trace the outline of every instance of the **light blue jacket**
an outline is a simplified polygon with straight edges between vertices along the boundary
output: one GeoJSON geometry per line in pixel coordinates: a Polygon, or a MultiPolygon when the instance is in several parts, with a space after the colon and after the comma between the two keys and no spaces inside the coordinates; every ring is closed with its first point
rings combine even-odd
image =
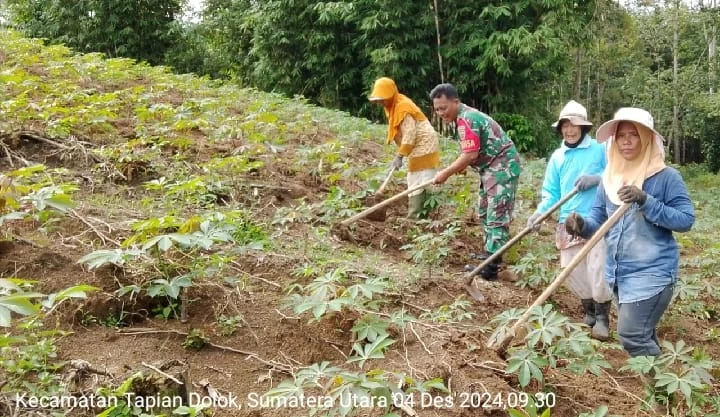
{"type": "MultiPolygon", "coordinates": [[[[549,159],[541,191],[541,201],[536,209],[536,213],[544,213],[574,188],[575,181],[582,175],[601,175],[607,163],[605,145],[599,143],[587,134],[576,148],[569,148],[563,143],[560,148],[556,149],[549,159]]],[[[569,214],[574,211],[583,216],[588,215],[594,203],[597,186],[585,191],[581,191],[561,206],[558,220],[561,224],[569,214]]]]}
{"type": "MultiPolygon", "coordinates": [[[[605,273],[606,281],[611,289],[617,288],[620,303],[630,303],[648,299],[656,295],[668,286],[676,282],[679,265],[679,249],[672,232],[685,232],[690,230],[695,220],[695,213],[685,184],[677,170],[668,167],[644,181],[643,189],[647,194],[647,199],[642,206],[634,204],[615,225],[611,227],[605,238],[607,245],[606,268],[605,273]]],[[[619,207],[609,200],[602,185],[598,187],[596,200],[589,216],[584,217],[585,222],[582,237],[589,238],[619,207]]]]}

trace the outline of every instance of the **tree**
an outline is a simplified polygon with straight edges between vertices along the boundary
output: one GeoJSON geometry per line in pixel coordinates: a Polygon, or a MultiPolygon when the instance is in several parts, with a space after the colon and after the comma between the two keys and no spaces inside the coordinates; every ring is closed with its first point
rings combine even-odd
{"type": "Polygon", "coordinates": [[[51,43],[62,43],[81,52],[101,52],[111,57],[129,57],[155,64],[162,64],[166,52],[176,41],[181,33],[176,17],[181,15],[186,0],[9,0],[10,16],[12,23],[27,36],[45,38],[51,43]]]}
{"type": "Polygon", "coordinates": [[[588,38],[583,34],[595,7],[595,1],[579,2],[560,0],[538,2],[532,0],[497,3],[489,1],[463,1],[451,0],[443,9],[445,58],[448,79],[455,83],[469,101],[481,108],[494,112],[501,107],[506,111],[517,111],[525,107],[523,101],[532,95],[544,96],[545,83],[554,79],[571,67],[572,57],[568,52],[588,38]]]}

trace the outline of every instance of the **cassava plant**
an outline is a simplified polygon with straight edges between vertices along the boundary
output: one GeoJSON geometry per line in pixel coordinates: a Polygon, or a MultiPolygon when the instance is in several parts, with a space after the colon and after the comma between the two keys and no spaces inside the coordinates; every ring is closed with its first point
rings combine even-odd
{"type": "Polygon", "coordinates": [[[432,278],[433,269],[439,266],[443,260],[450,254],[451,249],[451,245],[460,230],[460,226],[458,221],[450,222],[440,234],[433,231],[436,226],[429,220],[420,221],[420,227],[424,227],[424,229],[416,229],[412,238],[412,242],[401,247],[401,250],[406,250],[411,255],[414,262],[422,264],[427,267],[428,279],[432,278]]]}
{"type": "Polygon", "coordinates": [[[355,416],[359,410],[376,411],[383,417],[396,417],[400,415],[390,410],[397,408],[412,411],[408,406],[412,404],[413,394],[438,392],[445,393],[449,392],[442,379],[436,378],[425,381],[415,379],[403,373],[376,369],[365,372],[352,372],[333,366],[328,362],[322,362],[301,369],[294,373],[291,379],[285,380],[264,394],[261,400],[268,404],[290,404],[292,400],[312,394],[328,399],[321,404],[309,410],[310,414],[325,417],[348,417],[355,416]]]}
{"type": "Polygon", "coordinates": [[[177,306],[183,319],[186,306],[185,290],[192,286],[193,281],[219,273],[229,260],[213,253],[221,244],[236,244],[235,253],[242,254],[249,250],[262,250],[268,242],[266,235],[262,227],[254,223],[243,210],[225,212],[213,212],[202,216],[193,216],[183,222],[172,216],[165,216],[139,221],[133,225],[134,234],[123,242],[124,248],[98,250],[84,256],[77,262],[87,264],[91,270],[110,263],[120,267],[131,266],[137,275],[150,276],[138,285],[124,286],[118,290],[118,295],[135,294],[143,290],[151,297],[164,299],[162,306],[157,313],[165,318],[178,316],[177,306]]]}
{"type": "Polygon", "coordinates": [[[15,278],[0,278],[0,326],[13,332],[0,335],[0,365],[4,372],[3,389],[17,390],[39,396],[63,394],[62,376],[57,371],[64,366],[64,363],[57,358],[56,340],[67,333],[60,330],[44,328],[43,321],[63,303],[69,300],[86,298],[88,293],[98,289],[87,285],[77,285],[49,295],[31,291],[35,281],[15,278]]]}
{"type": "Polygon", "coordinates": [[[630,358],[620,371],[629,371],[641,375],[645,381],[646,405],[651,406],[659,403],[674,415],[688,415],[693,416],[705,414],[704,406],[711,402],[710,390],[714,379],[712,374],[720,367],[720,363],[703,350],[686,345],[683,340],[673,343],[666,341],[662,343],[663,353],[657,357],[651,356],[638,356],[630,358]]]}
{"type": "MultiPolygon", "coordinates": [[[[521,331],[525,334],[522,346],[511,347],[508,351],[509,356],[506,372],[517,375],[519,385],[523,388],[527,386],[535,379],[542,387],[545,383],[543,368],[564,368],[576,374],[581,375],[589,372],[597,376],[604,367],[609,369],[610,365],[596,348],[597,342],[590,338],[586,331],[579,325],[570,322],[568,318],[555,311],[550,304],[533,308],[530,318],[521,331]]],[[[523,311],[518,308],[506,311],[492,319],[492,323],[497,323],[500,329],[504,329],[521,316],[523,311]]]]}

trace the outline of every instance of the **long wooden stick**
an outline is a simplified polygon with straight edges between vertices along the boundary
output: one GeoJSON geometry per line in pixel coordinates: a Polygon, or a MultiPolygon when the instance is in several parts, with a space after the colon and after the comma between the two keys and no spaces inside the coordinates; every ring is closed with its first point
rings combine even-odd
{"type": "Polygon", "coordinates": [[[393,166],[389,171],[386,178],[382,184],[375,193],[375,195],[379,195],[382,194],[392,178],[393,175],[397,167],[393,166]]]}
{"type": "Polygon", "coordinates": [[[340,223],[341,225],[346,226],[356,221],[381,208],[385,207],[415,191],[426,188],[434,183],[434,178],[427,181],[414,187],[408,189],[373,206],[345,220],[340,223]]]}
{"type": "Polygon", "coordinates": [[[565,196],[552,206],[529,226],[521,231],[504,245],[474,269],[466,275],[466,285],[471,284],[474,276],[483,268],[488,265],[503,254],[508,249],[530,232],[538,225],[545,220],[554,212],[571,198],[578,193],[579,189],[575,187],[565,196]]]}
{"type": "Polygon", "coordinates": [[[631,205],[629,204],[622,204],[615,212],[595,233],[586,243],[567,266],[543,292],[515,323],[507,333],[498,335],[497,339],[491,337],[488,342],[487,347],[499,352],[504,351],[513,339],[518,328],[526,323],[531,315],[534,308],[541,305],[568,277],[579,263],[583,261],[588,254],[599,241],[604,238],[609,229],[622,217],[631,205]]]}

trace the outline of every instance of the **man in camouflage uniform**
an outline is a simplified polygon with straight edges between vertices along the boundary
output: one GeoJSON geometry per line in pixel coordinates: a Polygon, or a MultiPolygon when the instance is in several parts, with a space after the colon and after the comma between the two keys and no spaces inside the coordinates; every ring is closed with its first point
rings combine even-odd
{"type": "MultiPolygon", "coordinates": [[[[435,112],[446,122],[456,124],[456,139],[460,141],[461,154],[452,164],[436,174],[434,183],[442,184],[452,175],[462,172],[469,166],[473,168],[479,173],[482,183],[479,193],[478,213],[484,226],[484,253],[474,256],[481,260],[486,259],[504,245],[509,239],[509,226],[514,208],[515,198],[521,167],[517,150],[513,142],[497,122],[487,115],[461,102],[456,88],[450,84],[439,84],[430,93],[435,112]]],[[[498,266],[500,257],[479,272],[484,279],[492,280],[497,279],[498,266]]]]}

